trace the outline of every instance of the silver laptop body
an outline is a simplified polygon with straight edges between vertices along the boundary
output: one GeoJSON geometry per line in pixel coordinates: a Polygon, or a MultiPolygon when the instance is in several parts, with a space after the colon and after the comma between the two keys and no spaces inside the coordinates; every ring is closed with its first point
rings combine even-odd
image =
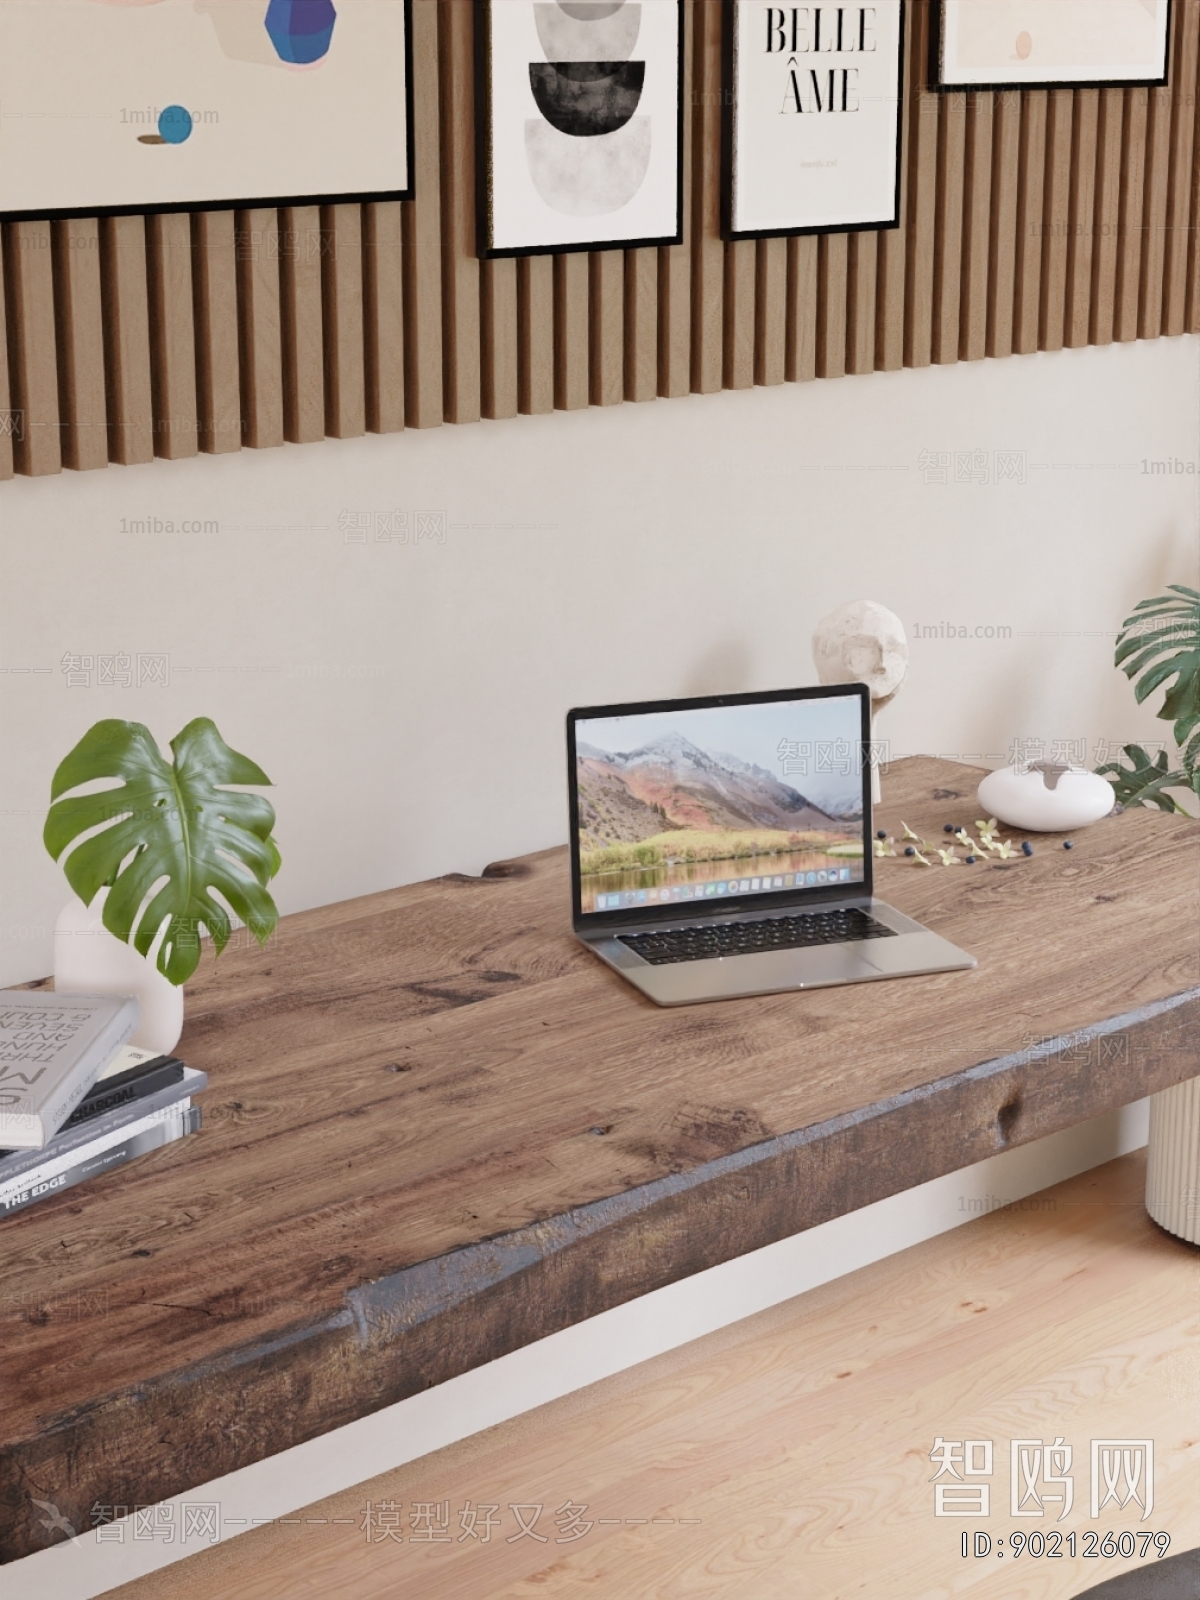
{"type": "Polygon", "coordinates": [[[657,1004],[665,1006],[974,967],[975,958],[873,896],[869,693],[865,685],[852,685],[577,709],[567,715],[574,931],[589,949],[657,1004]]]}

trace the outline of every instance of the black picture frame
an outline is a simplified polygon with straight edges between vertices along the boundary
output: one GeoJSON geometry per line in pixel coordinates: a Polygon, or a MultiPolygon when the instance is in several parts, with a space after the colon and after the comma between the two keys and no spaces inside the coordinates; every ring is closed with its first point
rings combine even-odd
{"type": "Polygon", "coordinates": [[[479,259],[520,259],[525,257],[671,246],[683,243],[684,101],[685,69],[685,0],[675,0],[678,13],[677,40],[677,104],[675,200],[676,230],[670,235],[642,238],[496,247],[491,243],[492,229],[491,191],[492,187],[491,20],[492,0],[475,0],[476,228],[476,254],[479,259]]]}
{"type": "Polygon", "coordinates": [[[318,206],[389,201],[409,201],[415,198],[414,78],[412,48],[412,0],[399,0],[402,5],[405,60],[405,134],[407,185],[401,189],[271,196],[227,197],[217,199],[123,204],[106,206],[86,205],[71,207],[0,210],[0,223],[134,215],[148,216],[213,211],[238,211],[312,205],[318,206]]]}
{"type": "Polygon", "coordinates": [[[744,0],[723,0],[722,84],[723,94],[721,181],[721,216],[723,237],[730,242],[777,237],[800,237],[813,235],[890,230],[901,226],[901,208],[906,76],[905,67],[908,0],[900,0],[899,39],[897,54],[897,103],[898,107],[894,172],[894,209],[891,219],[860,222],[799,225],[790,228],[736,229],[733,224],[735,174],[734,169],[734,117],[736,105],[735,52],[737,9],[744,0]]]}
{"type": "Polygon", "coordinates": [[[927,71],[929,90],[938,93],[957,93],[1032,90],[1036,91],[1060,89],[1166,87],[1169,81],[1172,29],[1174,21],[1174,0],[1166,0],[1167,7],[1163,69],[1162,76],[1155,78],[1116,78],[1021,81],[990,80],[986,82],[946,81],[943,76],[943,53],[945,10],[943,0],[930,0],[931,9],[927,71]]]}

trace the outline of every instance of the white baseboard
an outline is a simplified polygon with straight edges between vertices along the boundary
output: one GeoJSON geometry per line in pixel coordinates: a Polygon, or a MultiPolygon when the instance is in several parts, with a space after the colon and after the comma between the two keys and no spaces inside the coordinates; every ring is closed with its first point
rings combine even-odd
{"type": "Polygon", "coordinates": [[[219,1538],[231,1538],[255,1525],[294,1515],[297,1509],[818,1286],[1145,1145],[1148,1134],[1149,1101],[1142,1101],[960,1170],[665,1287],[320,1437],[189,1491],[172,1502],[174,1540],[134,1539],[132,1520],[125,1521],[121,1543],[91,1531],[4,1567],[1,1586],[6,1600],[86,1600],[178,1560],[211,1542],[195,1536],[182,1546],[183,1505],[218,1506],[219,1538]]]}

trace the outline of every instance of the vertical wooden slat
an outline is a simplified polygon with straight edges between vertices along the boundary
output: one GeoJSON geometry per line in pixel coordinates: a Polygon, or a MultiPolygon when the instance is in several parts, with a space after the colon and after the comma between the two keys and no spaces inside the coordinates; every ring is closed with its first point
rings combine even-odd
{"type": "Polygon", "coordinates": [[[403,270],[403,230],[401,202],[367,202],[363,208],[364,380],[366,428],[372,432],[384,433],[400,431],[405,425],[403,270]]]}
{"type": "Polygon", "coordinates": [[[875,370],[875,345],[877,321],[877,298],[878,234],[872,230],[850,233],[848,240],[847,328],[846,345],[846,371],[856,374],[864,374],[875,370]]]}
{"type": "Polygon", "coordinates": [[[625,313],[624,392],[626,400],[641,401],[657,398],[659,385],[659,250],[651,248],[625,251],[624,259],[624,301],[625,313]]]}
{"type": "Polygon", "coordinates": [[[787,287],[788,307],[785,376],[788,382],[803,382],[816,379],[818,283],[818,237],[811,235],[788,238],[788,264],[787,287]]]}
{"type": "Polygon", "coordinates": [[[62,465],[53,282],[51,226],[46,221],[8,223],[4,230],[4,259],[9,319],[8,338],[10,405],[18,414],[13,460],[17,471],[30,476],[61,472],[62,465]]]}
{"type": "Polygon", "coordinates": [[[1099,91],[1094,239],[1089,340],[1098,345],[1111,343],[1114,336],[1120,217],[1120,191],[1125,105],[1125,93],[1118,88],[1099,91]]]}
{"type": "Polygon", "coordinates": [[[15,419],[9,377],[8,338],[9,322],[4,270],[5,250],[5,230],[0,226],[0,480],[10,479],[14,474],[14,457],[13,444],[15,429],[15,419]]]}
{"type": "Polygon", "coordinates": [[[280,214],[280,295],[284,436],[289,442],[304,443],[322,439],[326,433],[325,368],[325,335],[322,300],[322,249],[333,244],[322,233],[319,206],[284,207],[280,214]]]}
{"type": "Polygon", "coordinates": [[[202,450],[216,454],[241,449],[243,434],[240,378],[237,243],[234,214],[231,210],[193,213],[191,223],[199,444],[202,450]]]}
{"type": "Polygon", "coordinates": [[[1013,320],[1013,350],[1017,353],[1027,353],[1037,350],[1040,328],[1046,150],[1046,129],[1048,109],[1048,91],[1023,91],[1022,98],[1021,146],[1016,227],[1015,293],[1013,320]]]}
{"type": "Polygon", "coordinates": [[[1020,164],[1021,94],[1018,90],[997,91],[994,105],[991,234],[987,322],[987,356],[1002,357],[1012,354],[1017,245],[1016,236],[1020,164]]]}
{"type": "Polygon", "coordinates": [[[553,410],[555,405],[555,303],[553,258],[546,256],[520,258],[517,263],[518,309],[518,378],[519,410],[526,414],[543,414],[553,410]]]}
{"type": "Polygon", "coordinates": [[[898,226],[881,232],[877,246],[876,370],[900,370],[904,361],[905,299],[906,264],[908,245],[908,193],[909,147],[912,126],[919,104],[912,68],[912,54],[915,5],[904,6],[904,33],[900,44],[904,53],[903,96],[899,110],[900,140],[898,226]]]}
{"type": "Polygon", "coordinates": [[[1099,91],[1085,88],[1076,92],[1074,109],[1064,316],[1064,342],[1069,348],[1087,345],[1091,311],[1091,291],[1096,220],[1095,216],[1099,91]]]}
{"type": "Polygon", "coordinates": [[[406,422],[411,427],[439,426],[444,419],[442,345],[442,256],[439,163],[438,0],[412,0],[413,143],[415,199],[403,203],[404,233],[404,281],[406,422]]]}
{"type": "Polygon", "coordinates": [[[237,213],[237,239],[239,346],[244,444],[253,448],[269,448],[283,444],[283,417],[278,214],[273,208],[258,208],[237,213]]]}
{"type": "Polygon", "coordinates": [[[933,363],[944,364],[959,360],[963,249],[963,225],[967,111],[965,92],[941,95],[940,100],[935,217],[934,271],[931,334],[931,355],[933,363]]]}
{"type": "Polygon", "coordinates": [[[63,465],[76,470],[94,469],[108,465],[108,431],[105,386],[99,223],[94,217],[61,220],[52,225],[57,364],[63,465]]]}
{"type": "Polygon", "coordinates": [[[1137,338],[1144,217],[1146,148],[1149,96],[1147,89],[1141,87],[1125,90],[1126,103],[1121,166],[1121,187],[1113,336],[1118,342],[1137,338]]]}
{"type": "Polygon", "coordinates": [[[474,100],[474,0],[439,0],[440,111],[443,249],[443,293],[445,416],[448,421],[463,423],[478,420],[481,414],[481,329],[480,274],[475,241],[476,217],[474,100]]]}
{"type": "Polygon", "coordinates": [[[142,216],[106,217],[101,227],[102,299],[105,329],[106,379],[110,458],[122,464],[143,463],[153,459],[154,449],[146,238],[145,220],[142,216]]]}
{"type": "Polygon", "coordinates": [[[723,383],[725,388],[737,390],[752,387],[754,380],[755,329],[755,299],[757,262],[755,241],[742,240],[728,243],[725,247],[725,274],[723,291],[725,334],[723,357],[723,383]]]}
{"type": "Polygon", "coordinates": [[[190,220],[185,213],[151,215],[146,221],[154,452],[167,460],[194,456],[199,448],[190,220]]]}
{"type": "MultiPolygon", "coordinates": [[[[1142,248],[1140,270],[1138,321],[1138,336],[1143,339],[1158,337],[1162,330],[1168,194],[1173,90],[1168,87],[1149,90],[1142,248]]],[[[1176,48],[1172,52],[1170,83],[1177,83],[1180,63],[1178,49],[1179,31],[1177,26],[1173,31],[1176,48]]]]}
{"type": "Polygon", "coordinates": [[[992,192],[992,166],[994,95],[987,91],[969,94],[966,99],[966,130],[964,154],[964,178],[965,200],[963,219],[962,281],[960,313],[960,358],[967,360],[980,360],[987,354],[987,314],[992,192]]]}
{"type": "Polygon", "coordinates": [[[781,384],[785,378],[787,334],[787,238],[771,238],[758,241],[756,254],[755,335],[755,383],[762,385],[781,384]]]}
{"type": "Polygon", "coordinates": [[[1178,336],[1185,330],[1188,232],[1196,128],[1198,53],[1200,46],[1200,0],[1178,0],[1175,13],[1179,42],[1176,70],[1171,80],[1173,110],[1164,276],[1162,333],[1178,336]]]}
{"type": "Polygon", "coordinates": [[[589,317],[590,279],[588,255],[580,251],[554,257],[554,403],[556,408],[565,410],[578,409],[588,405],[590,396],[589,352],[589,317]]]}
{"type": "Polygon", "coordinates": [[[690,392],[692,367],[691,356],[692,194],[693,96],[689,87],[694,47],[694,0],[685,0],[683,57],[685,65],[683,92],[682,145],[682,243],[659,249],[659,303],[658,328],[659,393],[664,397],[677,397],[690,392]]]}
{"type": "Polygon", "coordinates": [[[343,203],[322,207],[322,306],[325,329],[325,423],[328,434],[340,438],[360,436],[366,431],[364,345],[362,210],[360,203],[343,203]]]}
{"type": "Polygon", "coordinates": [[[588,270],[589,327],[588,378],[590,402],[595,405],[619,404],[623,401],[625,388],[624,253],[618,250],[597,251],[583,258],[588,270]]]}
{"type": "Polygon", "coordinates": [[[713,393],[722,387],[724,371],[724,249],[720,221],[721,115],[722,89],[721,35],[722,9],[720,0],[696,0],[693,10],[694,22],[692,193],[691,219],[693,240],[691,389],[701,393],[713,393]]]}
{"type": "Polygon", "coordinates": [[[496,420],[514,417],[518,411],[518,333],[517,266],[515,259],[505,258],[481,262],[481,411],[484,416],[496,420]]]}
{"type": "Polygon", "coordinates": [[[818,245],[818,275],[816,372],[819,377],[830,378],[846,375],[846,363],[848,247],[846,234],[821,234],[818,245]]]}
{"type": "Polygon", "coordinates": [[[1074,95],[1070,89],[1053,91],[1048,96],[1042,227],[1041,284],[1038,341],[1041,349],[1055,351],[1063,348],[1070,209],[1074,95]]]}
{"type": "Polygon", "coordinates": [[[930,17],[928,0],[913,6],[910,65],[914,99],[908,146],[908,217],[905,286],[905,364],[911,367],[929,366],[932,356],[932,336],[939,109],[939,96],[930,92],[927,85],[930,17]]]}
{"type": "Polygon", "coordinates": [[[1192,92],[1194,120],[1195,124],[1191,184],[1190,216],[1185,315],[1185,331],[1200,332],[1200,160],[1196,159],[1195,152],[1200,146],[1200,83],[1192,92]]]}

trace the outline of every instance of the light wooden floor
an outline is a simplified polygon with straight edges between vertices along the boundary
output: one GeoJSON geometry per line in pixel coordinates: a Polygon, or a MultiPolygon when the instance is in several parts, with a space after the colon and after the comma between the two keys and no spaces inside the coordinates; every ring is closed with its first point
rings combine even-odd
{"type": "Polygon", "coordinates": [[[266,1526],[112,1593],[130,1600],[595,1600],[938,1600],[969,1593],[987,1600],[1060,1600],[1140,1564],[1136,1559],[962,1559],[961,1534],[985,1529],[994,1539],[1055,1526],[1009,1516],[1009,1439],[1063,1439],[1074,1448],[1075,1506],[1063,1529],[1147,1528],[1171,1534],[1171,1554],[1200,1545],[1200,1252],[1159,1232],[1143,1212],[1144,1157],[1138,1154],[1107,1165],[1007,1211],[994,1213],[634,1369],[295,1513],[299,1525],[266,1526]],[[1114,1437],[1155,1440],[1155,1508],[1144,1525],[1137,1506],[1089,1520],[1089,1440],[1114,1437]],[[935,1518],[930,1453],[936,1436],[996,1441],[989,1519],[935,1518]],[[448,1503],[451,1543],[415,1544],[408,1538],[413,1502],[448,1503]],[[488,1543],[460,1537],[465,1505],[498,1505],[501,1524],[488,1543]],[[367,1504],[387,1528],[390,1504],[403,1509],[405,1542],[368,1540],[363,1525],[367,1504]],[[568,1543],[554,1513],[570,1501],[592,1530],[568,1543]],[[524,1518],[548,1543],[520,1536],[511,1504],[545,1509],[524,1518]]]}

